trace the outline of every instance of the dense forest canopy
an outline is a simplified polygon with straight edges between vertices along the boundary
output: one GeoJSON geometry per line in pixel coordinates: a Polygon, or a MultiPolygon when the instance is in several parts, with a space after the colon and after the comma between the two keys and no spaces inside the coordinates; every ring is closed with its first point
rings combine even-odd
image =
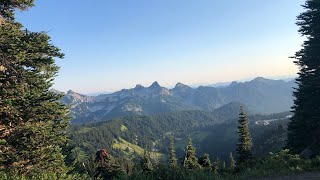
{"type": "MultiPolygon", "coordinates": [[[[237,142],[237,122],[238,110],[225,116],[226,112],[225,107],[211,112],[191,111],[172,113],[154,116],[135,116],[116,119],[110,121],[84,125],[75,125],[71,126],[70,137],[75,146],[80,148],[81,154],[85,154],[90,160],[90,155],[94,154],[97,148],[106,148],[112,155],[120,157],[133,158],[135,149],[138,153],[140,148],[146,147],[150,152],[160,152],[160,161],[165,162],[169,153],[168,142],[169,136],[174,135],[176,152],[178,157],[183,157],[185,145],[189,136],[193,138],[195,146],[199,154],[210,153],[212,160],[219,158],[227,161],[230,152],[235,152],[235,146],[237,142]],[[129,152],[125,151],[127,147],[131,150],[129,152]],[[118,151],[122,149],[124,152],[118,151]]],[[[254,144],[257,143],[254,149],[254,154],[261,157],[265,155],[270,151],[274,151],[279,150],[284,147],[286,136],[282,136],[286,131],[286,125],[290,112],[268,115],[253,115],[249,116],[251,131],[254,138],[254,144]],[[280,120],[267,126],[255,123],[264,120],[269,120],[278,119],[280,120]]],[[[239,108],[239,104],[235,104],[239,108]]]]}

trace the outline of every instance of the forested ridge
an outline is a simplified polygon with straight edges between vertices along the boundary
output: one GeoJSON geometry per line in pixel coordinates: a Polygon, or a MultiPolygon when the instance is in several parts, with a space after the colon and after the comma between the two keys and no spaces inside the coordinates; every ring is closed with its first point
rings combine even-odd
{"type": "MultiPolygon", "coordinates": [[[[90,148],[94,150],[100,146],[111,147],[112,139],[120,137],[132,143],[136,141],[135,143],[143,148],[143,146],[152,147],[152,142],[153,142],[162,138],[169,134],[173,134],[176,136],[185,136],[192,133],[195,129],[204,129],[214,126],[212,125],[223,124],[220,126],[233,126],[238,115],[238,111],[240,104],[236,103],[232,103],[211,112],[199,111],[188,111],[169,113],[152,116],[129,116],[127,117],[114,119],[110,121],[86,124],[75,124],[71,126],[69,131],[71,139],[78,143],[77,146],[81,144],[84,139],[96,137],[95,139],[91,139],[86,143],[94,144],[94,148],[90,148]],[[138,136],[140,141],[136,140],[138,136]]],[[[288,112],[268,115],[252,115],[250,120],[254,125],[254,122],[260,120],[284,118],[291,114],[288,112]]]]}
{"type": "MultiPolygon", "coordinates": [[[[137,154],[126,152],[126,147],[120,149],[114,144],[118,144],[123,140],[131,144],[127,144],[130,149],[136,145],[142,148],[162,154],[158,159],[153,159],[164,163],[168,157],[169,152],[168,145],[168,137],[173,136],[176,142],[176,153],[178,157],[183,157],[185,144],[189,136],[193,138],[193,142],[195,145],[199,154],[208,153],[215,159],[218,158],[223,160],[227,160],[230,152],[234,151],[237,140],[237,122],[238,112],[240,107],[238,103],[234,103],[221,108],[211,112],[195,111],[190,111],[171,113],[154,116],[134,116],[116,119],[109,121],[83,125],[76,124],[71,126],[69,137],[70,137],[72,146],[79,147],[78,154],[85,155],[82,161],[87,162],[93,159],[94,154],[98,148],[105,148],[116,157],[120,157],[129,159],[136,158],[137,154]],[[225,112],[229,112],[227,117],[225,112]],[[231,112],[234,107],[234,113],[231,112]]],[[[267,115],[252,115],[249,117],[250,121],[251,132],[254,138],[254,144],[257,143],[254,149],[254,154],[262,157],[272,150],[277,151],[284,147],[286,136],[282,135],[286,133],[286,127],[288,120],[287,116],[291,114],[290,112],[267,115]],[[254,122],[261,120],[268,120],[271,119],[279,119],[279,121],[273,123],[268,126],[258,125],[254,122]],[[268,142],[264,145],[262,142],[268,142]]]]}

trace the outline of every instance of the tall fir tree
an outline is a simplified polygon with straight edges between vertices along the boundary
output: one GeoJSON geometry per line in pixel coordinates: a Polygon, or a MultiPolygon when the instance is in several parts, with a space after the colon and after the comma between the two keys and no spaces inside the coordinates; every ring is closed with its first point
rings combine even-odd
{"type": "Polygon", "coordinates": [[[31,7],[34,6],[34,0],[1,0],[0,3],[0,18],[3,23],[6,21],[14,22],[15,18],[14,16],[15,10],[16,9],[22,10],[26,10],[31,7]]]}
{"type": "Polygon", "coordinates": [[[232,170],[236,167],[236,161],[234,159],[232,152],[230,152],[229,159],[230,163],[229,161],[229,169],[232,170]]]}
{"type": "Polygon", "coordinates": [[[212,171],[214,174],[218,174],[219,170],[219,162],[218,161],[214,161],[212,164],[212,171]]]}
{"type": "Polygon", "coordinates": [[[15,9],[25,10],[29,7],[33,6],[33,0],[22,0],[18,1],[6,0],[0,1],[0,17],[1,21],[0,28],[0,140],[0,170],[4,170],[22,174],[51,173],[64,174],[68,170],[64,162],[61,147],[67,140],[66,129],[68,125],[67,108],[58,101],[62,96],[50,92],[49,89],[52,85],[52,81],[57,74],[59,68],[56,66],[54,58],[63,58],[63,55],[58,48],[52,45],[49,36],[42,32],[31,32],[27,30],[23,30],[23,26],[19,23],[15,21],[14,14],[15,9]]]}
{"type": "Polygon", "coordinates": [[[225,165],[225,161],[221,160],[218,158],[217,158],[214,164],[217,166],[215,168],[217,169],[215,171],[219,172],[223,171],[226,167],[225,165]]]}
{"type": "Polygon", "coordinates": [[[140,165],[141,167],[143,172],[148,173],[149,173],[153,170],[153,166],[150,160],[150,158],[149,153],[145,150],[144,149],[144,153],[142,157],[141,156],[140,165]]]}
{"type": "Polygon", "coordinates": [[[205,169],[210,170],[212,170],[212,165],[208,154],[204,154],[203,156],[199,158],[199,161],[198,161],[201,166],[205,169]]]}
{"type": "Polygon", "coordinates": [[[319,26],[320,22],[320,0],[307,0],[303,6],[306,10],[297,17],[297,25],[300,26],[299,33],[306,37],[301,50],[297,52],[293,58],[295,58],[294,62],[299,68],[299,77],[295,80],[298,86],[293,93],[295,97],[293,109],[294,115],[291,119],[288,128],[288,136],[287,145],[290,150],[295,153],[299,153],[307,148],[311,149],[314,153],[320,154],[320,80],[320,30],[319,26]]]}
{"type": "Polygon", "coordinates": [[[240,111],[238,123],[238,133],[239,137],[237,147],[238,158],[238,162],[240,163],[244,162],[252,157],[251,149],[252,147],[252,140],[250,135],[248,123],[248,118],[242,106],[240,109],[240,111]]]}
{"type": "Polygon", "coordinates": [[[191,170],[201,169],[201,167],[196,156],[196,150],[193,146],[192,144],[192,140],[189,136],[188,140],[188,144],[185,151],[185,156],[183,158],[183,166],[191,170]]]}
{"type": "Polygon", "coordinates": [[[175,154],[174,139],[173,135],[171,135],[170,138],[170,150],[169,165],[172,167],[177,167],[177,160],[175,154]]]}
{"type": "Polygon", "coordinates": [[[222,161],[222,169],[226,169],[226,162],[224,161],[222,161]]]}
{"type": "Polygon", "coordinates": [[[106,149],[101,149],[97,151],[96,156],[96,161],[97,165],[94,177],[96,178],[109,179],[120,179],[118,178],[125,174],[125,172],[120,166],[116,160],[116,159],[109,155],[106,149]]]}

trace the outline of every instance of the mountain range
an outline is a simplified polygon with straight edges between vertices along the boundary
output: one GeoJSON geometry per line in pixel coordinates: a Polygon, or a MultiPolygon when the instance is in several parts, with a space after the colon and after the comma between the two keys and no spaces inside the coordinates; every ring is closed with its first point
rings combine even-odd
{"type": "Polygon", "coordinates": [[[229,85],[222,87],[201,86],[197,88],[193,88],[178,82],[175,87],[170,89],[160,86],[158,82],[154,82],[151,86],[147,87],[140,85],[136,85],[136,87],[131,89],[126,89],[110,94],[103,94],[96,96],[88,96],[80,94],[70,90],[64,95],[61,101],[70,107],[73,118],[72,123],[79,123],[95,122],[120,117],[134,115],[150,115],[162,113],[191,110],[211,111],[232,102],[238,102],[245,105],[251,114],[259,113],[264,114],[276,113],[290,110],[290,108],[293,104],[293,98],[292,93],[295,86],[294,80],[289,81],[279,80],[274,80],[258,77],[250,81],[242,82],[233,82],[229,85]]]}

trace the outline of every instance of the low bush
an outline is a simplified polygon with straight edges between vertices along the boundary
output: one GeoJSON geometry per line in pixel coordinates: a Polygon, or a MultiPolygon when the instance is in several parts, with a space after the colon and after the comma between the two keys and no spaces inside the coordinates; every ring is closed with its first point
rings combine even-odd
{"type": "Polygon", "coordinates": [[[60,175],[62,174],[44,174],[26,175],[21,175],[15,174],[8,172],[0,171],[0,180],[30,180],[28,179],[37,180],[85,180],[90,179],[90,177],[86,175],[75,174],[65,175],[67,174],[60,175]]]}
{"type": "Polygon", "coordinates": [[[256,160],[252,160],[238,166],[236,170],[238,175],[242,177],[261,177],[266,176],[285,175],[295,173],[299,173],[307,171],[320,170],[320,156],[314,159],[306,160],[300,158],[299,155],[294,155],[290,154],[288,150],[283,150],[275,154],[271,154],[265,158],[256,160]]]}

